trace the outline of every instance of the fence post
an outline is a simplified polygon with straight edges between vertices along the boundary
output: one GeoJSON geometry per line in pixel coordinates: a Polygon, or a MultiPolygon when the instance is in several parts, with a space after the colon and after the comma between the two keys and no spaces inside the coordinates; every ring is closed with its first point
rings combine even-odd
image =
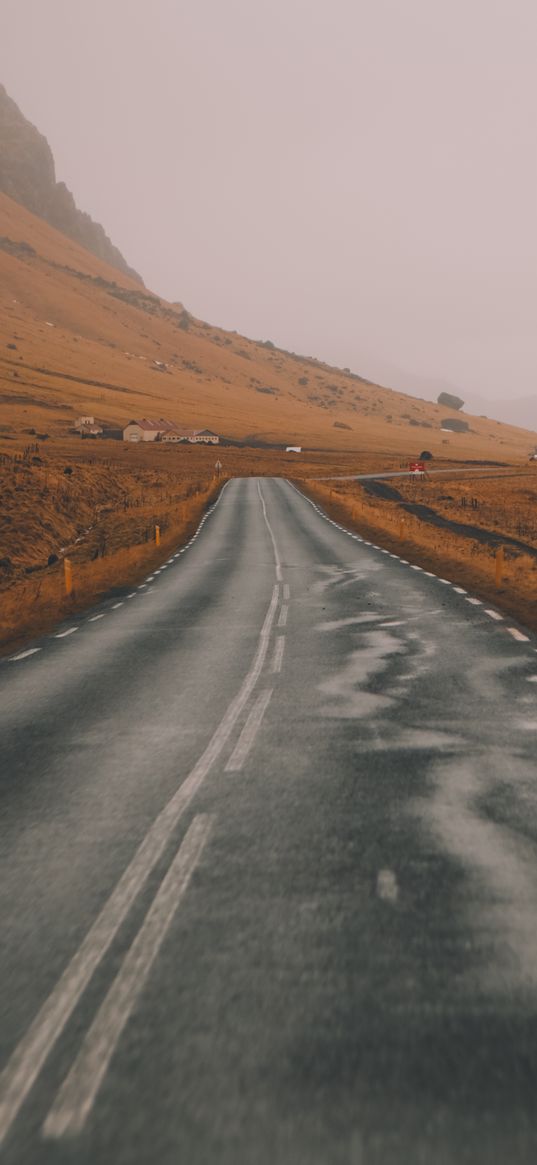
{"type": "Polygon", "coordinates": [[[501,586],[504,563],[504,547],[502,546],[497,549],[495,557],[495,582],[497,589],[501,586]]]}
{"type": "Polygon", "coordinates": [[[155,542],[156,546],[160,546],[160,527],[159,525],[155,525],[155,542]]]}
{"type": "Polygon", "coordinates": [[[68,558],[64,558],[64,573],[65,589],[66,595],[71,596],[73,588],[72,571],[72,566],[71,562],[68,558]]]}

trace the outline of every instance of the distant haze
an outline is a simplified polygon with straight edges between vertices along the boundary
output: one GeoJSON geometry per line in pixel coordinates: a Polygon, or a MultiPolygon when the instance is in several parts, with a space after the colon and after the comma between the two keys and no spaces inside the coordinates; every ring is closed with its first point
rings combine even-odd
{"type": "Polygon", "coordinates": [[[211,322],[340,364],[385,383],[433,398],[437,383],[469,397],[506,399],[537,394],[537,157],[535,134],[537,103],[537,4],[532,0],[95,0],[3,0],[0,21],[0,78],[28,118],[49,138],[59,176],[72,189],[79,205],[97,219],[151,288],[211,322]]]}

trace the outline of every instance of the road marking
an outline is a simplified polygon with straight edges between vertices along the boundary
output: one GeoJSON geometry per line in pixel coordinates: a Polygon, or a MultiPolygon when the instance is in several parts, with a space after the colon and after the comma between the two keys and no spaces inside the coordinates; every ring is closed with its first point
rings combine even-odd
{"type": "Polygon", "coordinates": [[[492,609],[485,609],[484,613],[486,614],[491,618],[498,621],[503,621],[503,616],[496,611],[492,609]]]}
{"type": "Polygon", "coordinates": [[[263,516],[272,542],[276,568],[276,579],[281,582],[282,579],[281,562],[273,530],[268,518],[266,504],[261,489],[259,480],[257,483],[257,488],[263,511],[263,516]]]}
{"type": "Polygon", "coordinates": [[[422,568],[417,565],[413,564],[411,564],[411,569],[413,569],[421,572],[422,570],[422,568]]]}
{"type": "Polygon", "coordinates": [[[287,602],[290,598],[290,588],[289,584],[284,584],[283,589],[283,599],[287,602]]]}
{"type": "Polygon", "coordinates": [[[126,598],[129,599],[129,600],[135,597],[136,597],[136,592],[133,592],[126,596],[126,598]]]}
{"type": "Polygon", "coordinates": [[[277,626],[280,627],[285,627],[287,622],[288,612],[289,607],[285,604],[283,604],[281,610],[277,626]]]}
{"type": "Polygon", "coordinates": [[[225,767],[225,772],[236,772],[241,770],[253,745],[272,695],[272,689],[265,689],[259,696],[251,710],[234,749],[225,767]]]}
{"type": "Polygon", "coordinates": [[[97,614],[96,616],[90,617],[89,622],[97,621],[105,617],[105,615],[103,614],[97,614]]]}
{"type": "Polygon", "coordinates": [[[136,589],[141,590],[147,587],[147,582],[142,583],[144,584],[139,584],[138,588],[136,589]]]}
{"type": "Polygon", "coordinates": [[[68,629],[61,633],[57,633],[54,638],[61,639],[71,635],[78,630],[78,626],[76,626],[68,629]]]}
{"type": "Polygon", "coordinates": [[[109,948],[126,916],[163,852],[178,822],[222,751],[261,674],[268,650],[272,628],[279,599],[279,586],[275,584],[252,662],[239,691],[230,704],[197,763],[156,818],[76,953],[12,1054],[0,1077],[0,1141],[1,1145],[42,1068],[99,964],[109,948]]]}
{"type": "Polygon", "coordinates": [[[393,902],[397,901],[399,891],[396,877],[392,870],[388,869],[381,869],[377,876],[377,893],[380,898],[384,900],[393,902]]]}
{"type": "Polygon", "coordinates": [[[272,673],[277,673],[281,672],[285,645],[285,636],[277,636],[271,668],[272,673]]]}
{"type": "Polygon", "coordinates": [[[437,577],[433,572],[425,571],[424,572],[428,577],[435,578],[437,577]]]}
{"type": "Polygon", "coordinates": [[[16,656],[10,657],[10,661],[13,662],[22,660],[40,651],[42,648],[31,648],[17,654],[16,656]]]}
{"type": "Polygon", "coordinates": [[[438,576],[438,581],[445,585],[449,585],[452,586],[451,580],[447,580],[438,576]]]}
{"type": "Polygon", "coordinates": [[[522,633],[516,628],[512,627],[508,627],[507,630],[515,640],[522,642],[529,642],[529,636],[522,633]]]}
{"type": "Polygon", "coordinates": [[[454,586],[454,590],[458,593],[462,595],[466,595],[467,591],[463,588],[462,587],[454,586]]]}
{"type": "Polygon", "coordinates": [[[537,675],[532,675],[534,676],[527,677],[527,682],[533,683],[537,683],[537,675]]]}
{"type": "Polygon", "coordinates": [[[125,602],[121,601],[114,604],[113,605],[111,609],[117,609],[124,605],[124,603],[125,602]]]}
{"type": "Polygon", "coordinates": [[[409,561],[402,558],[400,558],[400,562],[403,564],[409,565],[409,561]]]}
{"type": "Polygon", "coordinates": [[[476,598],[472,597],[466,597],[466,601],[470,604],[475,605],[482,605],[482,601],[476,598]]]}
{"type": "Polygon", "coordinates": [[[58,1093],[43,1126],[44,1137],[53,1138],[80,1133],[86,1122],[127,1022],[138,1000],[179,905],[187,890],[194,870],[199,862],[213,826],[213,817],[201,814],[194,819],[172,863],[108,993],[86,1035],[79,1054],[58,1093]]]}

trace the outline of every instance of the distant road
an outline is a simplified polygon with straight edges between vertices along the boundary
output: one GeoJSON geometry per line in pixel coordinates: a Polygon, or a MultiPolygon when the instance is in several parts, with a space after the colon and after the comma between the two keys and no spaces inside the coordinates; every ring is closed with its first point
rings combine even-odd
{"type": "MultiPolygon", "coordinates": [[[[510,467],[506,467],[507,472],[502,472],[501,467],[494,467],[461,466],[456,468],[434,469],[427,468],[426,472],[427,476],[439,475],[455,473],[460,475],[468,473],[472,474],[476,473],[484,477],[524,476],[528,470],[514,470],[510,467]]],[[[415,478],[420,475],[408,471],[394,471],[360,474],[334,475],[312,478],[312,480],[323,481],[331,481],[372,480],[404,477],[409,478],[415,478]]]]}
{"type": "Polygon", "coordinates": [[[2,1049],[0,1133],[6,1165],[435,1165],[534,1165],[537,1151],[537,802],[535,774],[537,719],[537,641],[470,594],[342,530],[284,480],[231,481],[191,542],[140,587],[91,611],[0,662],[1,793],[0,874],[2,1049]]]}

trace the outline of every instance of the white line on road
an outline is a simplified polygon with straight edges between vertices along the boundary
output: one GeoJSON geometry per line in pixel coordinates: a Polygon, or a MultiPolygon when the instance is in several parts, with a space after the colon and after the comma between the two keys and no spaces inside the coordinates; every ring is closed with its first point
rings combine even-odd
{"type": "Polygon", "coordinates": [[[464,588],[456,586],[455,585],[454,589],[456,592],[462,595],[466,595],[468,593],[467,592],[464,588]]]}
{"type": "Polygon", "coordinates": [[[277,673],[281,672],[285,645],[285,636],[277,636],[271,669],[272,673],[277,673]]]}
{"type": "Polygon", "coordinates": [[[55,635],[55,638],[60,639],[71,635],[78,630],[78,626],[75,626],[55,635]]]}
{"type": "Polygon", "coordinates": [[[276,579],[281,582],[282,578],[281,562],[273,530],[268,518],[266,504],[261,489],[259,481],[257,483],[257,488],[262,507],[264,520],[266,525],[272,542],[276,568],[276,579]]]}
{"type": "Polygon", "coordinates": [[[529,636],[522,633],[516,628],[512,627],[508,627],[507,630],[515,640],[522,642],[529,642],[529,636]]]}
{"type": "Polygon", "coordinates": [[[117,609],[124,605],[123,601],[121,601],[114,604],[113,604],[111,609],[117,609]]]}
{"type": "Polygon", "coordinates": [[[197,763],[156,818],[109,898],[59,980],[12,1054],[0,1077],[0,1141],[1,1145],[52,1049],[56,1043],[79,1000],[141,890],[162,854],[178,822],[222,751],[261,674],[268,650],[272,628],[279,599],[279,586],[275,585],[259,638],[254,658],[237,694],[230,704],[197,763]]]}
{"type": "Polygon", "coordinates": [[[126,598],[129,599],[129,600],[135,597],[136,597],[136,592],[133,592],[126,596],[126,598]]]}
{"type": "Polygon", "coordinates": [[[85,1038],[78,1056],[57,1095],[43,1127],[44,1137],[55,1138],[79,1133],[85,1124],[126,1024],[137,1002],[181,900],[187,891],[193,872],[206,846],[214,819],[206,815],[200,815],[194,819],[176,856],[163,880],[141,928],[128,952],[118,973],[85,1038]]]}
{"type": "Polygon", "coordinates": [[[22,660],[40,651],[40,648],[31,648],[17,654],[16,656],[10,657],[10,661],[14,662],[22,660]]]}
{"type": "Polygon", "coordinates": [[[377,876],[377,893],[380,898],[384,900],[393,902],[397,901],[399,891],[396,877],[392,870],[388,869],[381,869],[377,876]]]}
{"type": "Polygon", "coordinates": [[[281,610],[277,626],[280,627],[285,627],[287,622],[288,612],[289,607],[285,604],[283,604],[281,610]]]}
{"type": "Polygon", "coordinates": [[[532,675],[534,676],[527,677],[527,682],[533,683],[537,683],[537,675],[532,675]]]}
{"type": "Polygon", "coordinates": [[[253,745],[272,695],[272,689],[265,689],[259,696],[252,708],[229,760],[225,766],[225,772],[237,772],[241,770],[253,745]]]}
{"type": "Polygon", "coordinates": [[[88,620],[90,622],[97,621],[105,617],[104,612],[103,614],[99,614],[95,615],[88,620]]]}
{"type": "Polygon", "coordinates": [[[499,621],[503,621],[503,616],[496,611],[492,609],[485,609],[484,613],[494,620],[499,621]]]}
{"type": "Polygon", "coordinates": [[[289,584],[284,584],[283,589],[283,599],[287,602],[290,598],[290,588],[289,584]]]}
{"type": "Polygon", "coordinates": [[[472,597],[466,597],[466,601],[470,604],[475,605],[482,605],[482,601],[476,598],[472,597]]]}

